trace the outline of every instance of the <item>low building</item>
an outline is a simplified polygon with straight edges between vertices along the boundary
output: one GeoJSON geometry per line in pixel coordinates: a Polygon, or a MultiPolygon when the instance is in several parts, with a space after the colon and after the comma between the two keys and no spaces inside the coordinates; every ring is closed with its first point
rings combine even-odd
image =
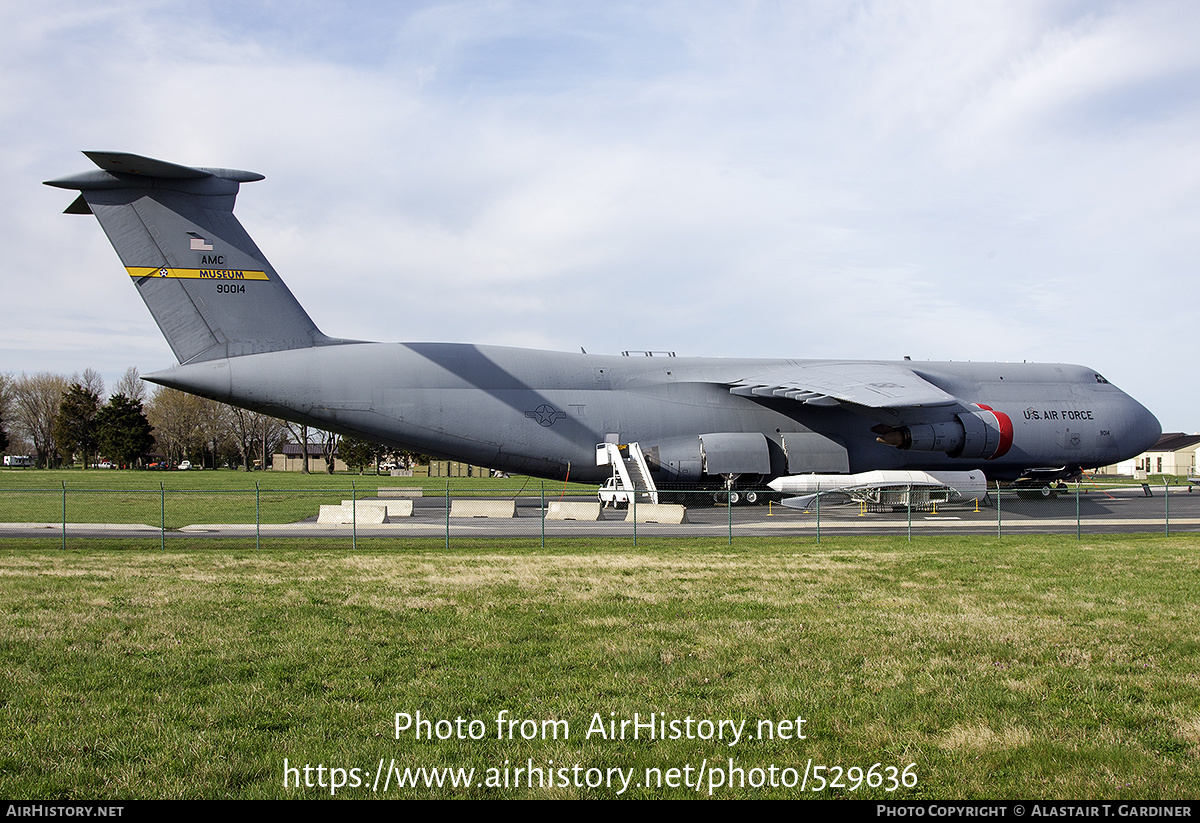
{"type": "Polygon", "coordinates": [[[1172,432],[1163,434],[1154,446],[1136,457],[1118,464],[1101,468],[1095,473],[1103,475],[1131,476],[1141,480],[1152,474],[1162,474],[1193,477],[1197,475],[1198,453],[1200,453],[1200,434],[1187,434],[1180,432],[1172,432]]]}
{"type": "MultiPolygon", "coordinates": [[[[284,443],[272,457],[272,470],[302,472],[304,463],[303,454],[299,445],[292,443],[284,443]]],[[[310,473],[324,473],[326,469],[326,463],[320,444],[309,444],[308,448],[309,468],[310,473]]],[[[334,472],[344,472],[349,470],[348,466],[338,456],[336,448],[334,454],[334,472]]]]}

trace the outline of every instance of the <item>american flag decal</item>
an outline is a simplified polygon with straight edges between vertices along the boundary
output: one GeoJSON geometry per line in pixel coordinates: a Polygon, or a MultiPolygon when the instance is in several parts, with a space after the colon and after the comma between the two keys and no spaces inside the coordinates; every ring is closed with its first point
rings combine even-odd
{"type": "Polygon", "coordinates": [[[205,238],[194,232],[188,232],[188,235],[192,238],[190,242],[190,249],[194,251],[205,251],[212,250],[213,247],[205,238]]]}

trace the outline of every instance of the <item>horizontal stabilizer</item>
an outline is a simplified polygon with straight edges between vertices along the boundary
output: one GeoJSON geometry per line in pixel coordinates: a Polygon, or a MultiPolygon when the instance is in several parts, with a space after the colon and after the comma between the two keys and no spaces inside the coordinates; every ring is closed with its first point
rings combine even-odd
{"type": "Polygon", "coordinates": [[[257,353],[310,347],[332,342],[320,332],[235,217],[232,211],[240,183],[261,180],[263,175],[250,171],[184,166],[128,153],[84,152],[99,169],[46,182],[49,186],[80,191],[80,195],[67,209],[67,213],[95,215],[181,364],[257,353]]]}
{"type": "Polygon", "coordinates": [[[85,151],[84,154],[100,168],[106,171],[169,179],[195,179],[205,177],[207,173],[198,169],[157,160],[134,154],[110,152],[91,152],[85,151]]]}

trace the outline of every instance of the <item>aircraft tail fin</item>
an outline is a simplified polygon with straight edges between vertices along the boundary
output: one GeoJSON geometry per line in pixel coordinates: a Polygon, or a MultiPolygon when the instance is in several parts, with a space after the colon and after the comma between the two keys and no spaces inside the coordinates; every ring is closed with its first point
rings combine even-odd
{"type": "Polygon", "coordinates": [[[321,333],[232,213],[240,183],[261,180],[264,175],[238,170],[181,166],[131,154],[104,152],[84,152],[100,169],[45,182],[50,186],[81,191],[79,197],[66,209],[66,213],[95,215],[181,364],[269,351],[303,348],[334,342],[321,333]]]}

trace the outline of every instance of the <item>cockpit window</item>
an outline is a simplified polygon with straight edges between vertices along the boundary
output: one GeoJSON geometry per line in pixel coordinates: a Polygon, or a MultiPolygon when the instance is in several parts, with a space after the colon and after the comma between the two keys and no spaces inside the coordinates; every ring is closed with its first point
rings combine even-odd
{"type": "Polygon", "coordinates": [[[1109,384],[1109,381],[1098,373],[1094,375],[1097,383],[1100,384],[1109,384]]]}

